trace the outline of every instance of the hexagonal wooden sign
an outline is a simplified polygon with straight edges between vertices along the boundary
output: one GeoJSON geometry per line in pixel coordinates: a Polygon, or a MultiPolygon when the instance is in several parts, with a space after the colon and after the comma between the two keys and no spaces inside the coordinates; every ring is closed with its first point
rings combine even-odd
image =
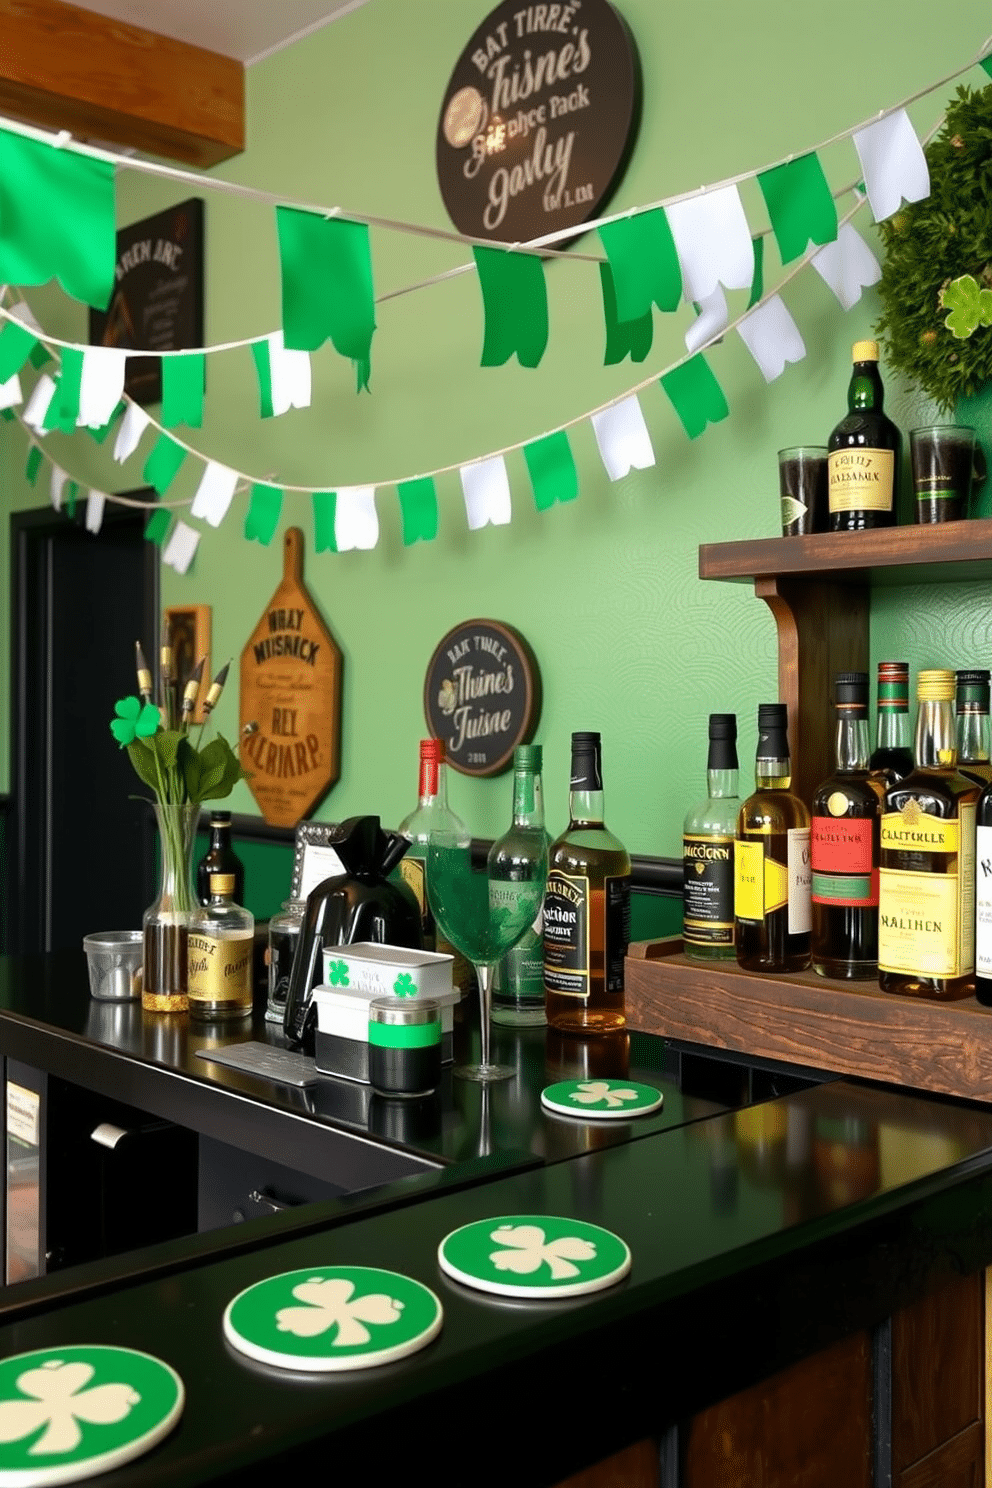
{"type": "Polygon", "coordinates": [[[241,759],[249,786],[266,822],[290,828],[306,817],[340,775],[341,692],[342,654],[303,584],[304,535],[300,528],[289,528],[284,535],[284,575],[242,652],[240,663],[240,691],[241,759]],[[244,730],[252,724],[258,727],[246,737],[244,730]]]}

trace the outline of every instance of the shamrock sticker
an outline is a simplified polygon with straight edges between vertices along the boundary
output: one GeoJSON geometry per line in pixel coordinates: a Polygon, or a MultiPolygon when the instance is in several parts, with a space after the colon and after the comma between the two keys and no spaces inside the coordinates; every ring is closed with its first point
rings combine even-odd
{"type": "Polygon", "coordinates": [[[65,1454],[77,1449],[83,1435],[78,1422],[105,1425],[121,1422],[142,1397],[129,1385],[115,1382],[86,1389],[95,1372],[91,1364],[52,1359],[37,1368],[27,1369],[14,1382],[25,1398],[0,1400],[0,1443],[8,1444],[29,1436],[45,1425],[45,1431],[29,1449],[31,1455],[65,1454]]]}
{"type": "Polygon", "coordinates": [[[616,1089],[607,1081],[588,1081],[579,1083],[569,1098],[573,1101],[583,1104],[605,1103],[607,1107],[614,1108],[622,1106],[625,1102],[638,1100],[638,1093],[635,1089],[624,1088],[616,1089]]]}
{"type": "Polygon", "coordinates": [[[314,1277],[294,1287],[291,1294],[306,1305],[298,1307],[284,1307],[276,1313],[278,1330],[303,1338],[316,1337],[336,1325],[337,1331],[332,1347],[364,1346],[372,1336],[365,1324],[382,1325],[396,1323],[400,1318],[404,1304],[383,1293],[373,1293],[351,1300],[356,1289],[353,1282],[344,1278],[325,1279],[314,1277]]]}
{"type": "Polygon", "coordinates": [[[136,737],[146,738],[156,734],[160,725],[160,713],[158,708],[149,703],[143,705],[138,697],[130,696],[115,703],[116,716],[110,723],[111,732],[122,748],[134,742],[136,737]]]}
{"type": "Polygon", "coordinates": [[[409,973],[400,973],[393,985],[393,992],[399,997],[413,997],[417,995],[417,990],[412,977],[409,973]]]}
{"type": "Polygon", "coordinates": [[[346,987],[350,985],[348,967],[345,961],[339,960],[328,963],[327,969],[328,985],[346,987]]]}
{"type": "Polygon", "coordinates": [[[944,288],[941,297],[941,305],[952,312],[944,321],[947,327],[957,339],[967,339],[980,326],[992,326],[992,290],[980,288],[973,275],[963,275],[953,281],[944,288]]]}
{"type": "Polygon", "coordinates": [[[515,1226],[504,1224],[491,1233],[490,1239],[500,1245],[509,1248],[491,1253],[489,1258],[495,1269],[524,1275],[536,1272],[544,1263],[549,1266],[552,1278],[557,1281],[574,1278],[579,1275],[579,1268],[573,1262],[595,1260],[596,1248],[594,1244],[577,1236],[566,1235],[547,1243],[544,1229],[537,1225],[524,1224],[515,1226]]]}

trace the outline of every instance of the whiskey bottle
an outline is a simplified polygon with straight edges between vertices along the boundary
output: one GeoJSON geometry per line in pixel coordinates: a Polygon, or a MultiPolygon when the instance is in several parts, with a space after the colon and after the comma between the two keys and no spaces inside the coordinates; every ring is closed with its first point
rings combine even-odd
{"type": "Polygon", "coordinates": [[[873,979],[877,976],[879,831],[884,783],[870,776],[868,766],[868,673],[840,673],[835,678],[836,770],[814,793],[812,805],[811,844],[812,888],[812,965],[819,974],[840,979],[873,979]]]}
{"type": "Polygon", "coordinates": [[[410,841],[410,846],[395,871],[414,893],[421,911],[423,948],[454,956],[453,982],[465,994],[475,989],[475,979],[471,964],[439,934],[428,901],[425,882],[427,847],[432,831],[454,832],[460,841],[469,844],[472,837],[465,823],[447,804],[447,771],[445,747],[442,740],[430,738],[420,740],[418,806],[400,822],[398,831],[410,841]]]}
{"type": "Polygon", "coordinates": [[[975,820],[979,786],[957,772],[955,727],[953,714],[954,672],[931,670],[918,673],[918,710],[915,744],[916,767],[908,776],[885,790],[881,828],[879,933],[879,984],[883,990],[946,1001],[967,996],[973,987],[975,931],[975,820]]]}
{"type": "Polygon", "coordinates": [[[975,992],[977,1001],[984,1006],[992,1008],[992,784],[988,784],[979,796],[976,812],[976,835],[975,992]]]}
{"type": "Polygon", "coordinates": [[[227,811],[211,811],[210,816],[210,837],[208,849],[197,865],[197,901],[204,906],[210,901],[210,874],[215,873],[234,874],[233,900],[239,905],[244,900],[244,865],[233,849],[231,841],[231,813],[227,811]]]}
{"type": "Polygon", "coordinates": [[[908,705],[909,691],[909,668],[907,663],[887,661],[878,663],[877,676],[877,724],[876,747],[870,757],[869,767],[872,772],[880,775],[886,785],[892,784],[908,775],[914,767],[913,752],[910,743],[908,705]]]}
{"type": "Polygon", "coordinates": [[[745,969],[763,972],[792,972],[810,965],[811,941],[810,815],[804,803],[791,792],[791,764],[787,733],[787,706],[778,703],[759,705],[754,793],[744,802],[738,814],[735,847],[735,945],[738,964],[745,969]]]}
{"type": "Polygon", "coordinates": [[[689,959],[705,961],[734,958],[734,843],[737,815],[740,805],[738,788],[737,723],[735,714],[711,714],[708,721],[707,798],[686,815],[683,832],[683,938],[685,954],[689,959]]]}
{"type": "Polygon", "coordinates": [[[975,780],[982,790],[992,780],[992,761],[990,757],[990,674],[988,670],[977,669],[956,672],[956,734],[959,772],[967,778],[975,780]]]}
{"type": "MultiPolygon", "coordinates": [[[[542,780],[542,748],[538,745],[520,745],[514,750],[512,823],[508,831],[493,844],[488,857],[490,879],[503,885],[547,879],[549,837],[545,828],[542,780]]],[[[543,965],[543,903],[536,919],[521,941],[498,962],[493,973],[491,1018],[496,1023],[519,1025],[545,1024],[543,965]]]]}
{"type": "Polygon", "coordinates": [[[250,912],[233,903],[234,875],[216,873],[211,875],[209,904],[196,910],[189,924],[187,945],[189,1013],[191,1017],[214,1021],[248,1016],[252,1013],[253,985],[254,920],[250,912]]]}
{"type": "Polygon", "coordinates": [[[847,531],[887,526],[895,524],[901,453],[901,432],[883,412],[884,391],[878,368],[879,343],[869,340],[856,342],[852,349],[853,369],[848,391],[848,414],[837,425],[828,439],[828,498],[831,531],[847,531]]]}
{"type": "Polygon", "coordinates": [[[576,1034],[606,1033],[625,1026],[624,961],[629,941],[631,861],[625,847],[604,824],[600,733],[572,733],[568,829],[551,845],[544,914],[544,982],[548,1025],[561,1032],[576,1034]]]}

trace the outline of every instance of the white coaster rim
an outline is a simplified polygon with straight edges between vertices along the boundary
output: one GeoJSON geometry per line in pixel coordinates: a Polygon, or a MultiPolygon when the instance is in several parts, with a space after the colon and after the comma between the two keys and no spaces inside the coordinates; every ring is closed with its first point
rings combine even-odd
{"type": "Polygon", "coordinates": [[[437,1258],[440,1269],[453,1280],[482,1293],[519,1299],[543,1301],[578,1297],[610,1288],[625,1278],[631,1270],[632,1258],[630,1247],[623,1238],[605,1227],[590,1221],[580,1222],[609,1236],[623,1247],[624,1258],[615,1270],[603,1277],[536,1286],[526,1286],[509,1282],[489,1281],[463,1271],[444,1256],[444,1247],[448,1240],[475,1225],[491,1223],[496,1226],[510,1221],[540,1223],[545,1219],[567,1219],[564,1215],[496,1215],[490,1220],[472,1221],[448,1233],[438,1245],[437,1258]]]}
{"type": "Polygon", "coordinates": [[[653,1114],[663,1107],[664,1101],[664,1092],[657,1087],[644,1082],[632,1080],[625,1082],[628,1088],[637,1087],[643,1090],[654,1090],[658,1098],[653,1104],[632,1110],[620,1108],[594,1110],[582,1109],[573,1105],[568,1106],[555,1102],[548,1098],[548,1091],[559,1085],[582,1083],[577,1081],[557,1081],[541,1090],[541,1105],[550,1112],[585,1122],[607,1120],[633,1120],[653,1114]]]}
{"type": "Polygon", "coordinates": [[[176,1399],[171,1409],[161,1421],[133,1441],[76,1462],[32,1468],[0,1468],[0,1484],[5,1488],[43,1488],[82,1480],[124,1465],[149,1452],[173,1430],[183,1412],[186,1400],[185,1384],[177,1371],[163,1359],[146,1351],[115,1344],[93,1343],[37,1348],[5,1357],[1,1362],[6,1365],[56,1352],[79,1355],[96,1350],[106,1350],[142,1358],[158,1365],[170,1375],[176,1387],[176,1399]]]}
{"type": "Polygon", "coordinates": [[[421,1350],[437,1337],[443,1325],[444,1315],[443,1304],[434,1290],[418,1279],[388,1268],[336,1263],[274,1273],[244,1288],[232,1298],[225,1309],[222,1322],[223,1336],[233,1349],[256,1362],[300,1373],[337,1373],[381,1366],[401,1359],[421,1350]],[[421,1287],[432,1299],[436,1308],[435,1318],[425,1331],[412,1339],[371,1352],[333,1357],[325,1356],[288,1355],[254,1343],[237,1332],[231,1321],[231,1314],[236,1304],[251,1291],[270,1282],[297,1275],[311,1276],[318,1272],[368,1272],[397,1277],[421,1287]]]}

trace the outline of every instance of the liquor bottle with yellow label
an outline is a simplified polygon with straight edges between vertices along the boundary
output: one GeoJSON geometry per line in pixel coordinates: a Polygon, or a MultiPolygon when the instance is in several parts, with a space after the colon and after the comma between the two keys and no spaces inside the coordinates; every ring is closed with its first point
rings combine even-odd
{"type": "Polygon", "coordinates": [[[975,834],[978,785],[958,773],[954,714],[955,676],[951,670],[931,670],[918,673],[918,710],[915,746],[916,767],[907,777],[885,790],[881,831],[879,930],[879,984],[883,990],[944,1001],[964,997],[973,991],[975,960],[975,834]]]}
{"type": "Polygon", "coordinates": [[[192,1018],[213,1021],[246,1017],[253,1012],[254,918],[251,912],[233,903],[234,874],[212,873],[209,881],[210,903],[195,912],[189,924],[187,948],[189,1011],[192,1018]]]}
{"type": "Polygon", "coordinates": [[[828,500],[831,531],[851,531],[895,524],[901,456],[901,433],[883,411],[884,391],[878,368],[879,350],[877,341],[856,342],[852,349],[853,369],[848,392],[848,415],[837,424],[828,440],[828,500]]]}
{"type": "Polygon", "coordinates": [[[743,969],[765,972],[793,972],[808,967],[811,955],[811,908],[810,815],[803,801],[791,792],[791,763],[787,732],[787,706],[778,703],[759,705],[754,793],[744,802],[738,815],[735,848],[735,944],[738,963],[743,969]]]}

